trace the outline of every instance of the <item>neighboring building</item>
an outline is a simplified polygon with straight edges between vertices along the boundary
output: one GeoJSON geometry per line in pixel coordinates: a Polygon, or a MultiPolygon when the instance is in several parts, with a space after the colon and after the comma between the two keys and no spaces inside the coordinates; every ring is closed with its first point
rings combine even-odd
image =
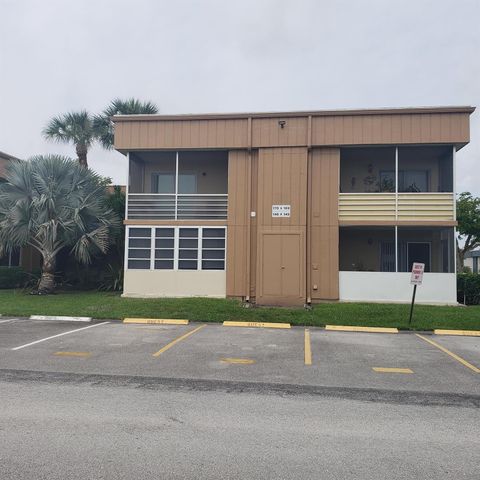
{"type": "Polygon", "coordinates": [[[475,250],[473,251],[467,252],[465,255],[464,261],[464,265],[465,267],[469,267],[472,272],[475,273],[480,273],[480,250],[475,250]]]}
{"type": "Polygon", "coordinates": [[[145,297],[178,296],[236,297],[259,304],[295,305],[326,300],[408,302],[411,297],[410,272],[412,261],[425,262],[427,272],[417,294],[418,302],[456,304],[455,252],[455,152],[469,142],[469,116],[475,109],[471,107],[439,107],[431,108],[236,114],[115,116],[115,148],[128,156],[129,171],[126,225],[126,260],[124,295],[145,297]]]}
{"type": "MultiPolygon", "coordinates": [[[[25,270],[30,271],[40,267],[40,255],[30,247],[26,247],[12,252],[0,258],[0,267],[15,267],[22,266],[25,270]]],[[[19,159],[13,156],[0,151],[0,182],[4,180],[5,173],[9,162],[14,161],[19,161],[19,159]]]]}

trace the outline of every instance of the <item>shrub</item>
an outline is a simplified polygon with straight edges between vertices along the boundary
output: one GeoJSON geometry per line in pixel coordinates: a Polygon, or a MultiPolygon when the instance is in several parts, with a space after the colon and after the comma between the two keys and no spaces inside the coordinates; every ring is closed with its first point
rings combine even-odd
{"type": "Polygon", "coordinates": [[[6,289],[15,288],[23,286],[27,279],[27,273],[20,267],[0,267],[0,289],[6,289]]]}
{"type": "Polygon", "coordinates": [[[459,303],[464,303],[468,305],[476,305],[480,304],[480,274],[468,273],[462,273],[457,275],[457,299],[459,303]]]}

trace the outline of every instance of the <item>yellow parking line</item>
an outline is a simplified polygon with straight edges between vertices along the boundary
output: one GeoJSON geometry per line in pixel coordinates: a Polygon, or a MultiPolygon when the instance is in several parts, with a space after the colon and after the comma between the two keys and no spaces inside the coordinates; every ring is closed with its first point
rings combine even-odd
{"type": "Polygon", "coordinates": [[[255,360],[250,359],[238,358],[222,358],[220,361],[223,363],[235,364],[250,365],[255,363],[255,360]]]}
{"type": "Polygon", "coordinates": [[[473,365],[468,362],[454,353],[447,349],[441,345],[419,334],[414,334],[418,337],[434,346],[453,358],[462,364],[476,373],[480,373],[480,369],[473,365]]]}
{"type": "Polygon", "coordinates": [[[255,322],[233,321],[224,321],[222,326],[245,327],[267,328],[290,329],[292,326],[288,323],[281,323],[259,322],[255,322]]]}
{"type": "Polygon", "coordinates": [[[191,335],[198,331],[206,326],[207,325],[202,325],[181,336],[171,342],[165,346],[155,353],[152,355],[156,358],[179,342],[187,338],[191,335]]]}
{"type": "Polygon", "coordinates": [[[309,329],[305,329],[304,344],[304,361],[305,365],[312,365],[312,358],[311,345],[310,334],[309,329]]]}
{"type": "Polygon", "coordinates": [[[376,367],[371,368],[376,372],[381,373],[398,373],[407,374],[411,374],[414,372],[409,368],[394,368],[376,367]]]}
{"type": "Polygon", "coordinates": [[[189,323],[189,320],[181,319],[165,319],[145,318],[125,318],[122,323],[131,324],[164,324],[181,325],[185,325],[189,323]]]}
{"type": "Polygon", "coordinates": [[[326,325],[324,330],[343,331],[359,332],[382,333],[398,333],[398,328],[380,327],[372,327],[350,326],[326,325]]]}
{"type": "Polygon", "coordinates": [[[57,351],[59,352],[55,352],[54,355],[58,356],[62,356],[81,357],[88,357],[92,354],[89,352],[75,352],[61,351],[57,351]]]}
{"type": "Polygon", "coordinates": [[[433,334],[440,335],[445,335],[466,336],[480,336],[480,331],[468,330],[451,330],[439,329],[435,329],[433,334]]]}

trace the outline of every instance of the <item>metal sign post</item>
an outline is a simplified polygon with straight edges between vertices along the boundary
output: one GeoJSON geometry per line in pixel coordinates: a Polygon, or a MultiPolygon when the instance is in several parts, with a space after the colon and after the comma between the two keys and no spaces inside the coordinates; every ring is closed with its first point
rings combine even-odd
{"type": "Polygon", "coordinates": [[[417,286],[422,284],[425,265],[424,263],[420,263],[414,262],[412,266],[411,278],[410,283],[414,285],[411,305],[410,311],[409,322],[409,328],[412,321],[413,311],[415,299],[416,294],[417,286]]]}

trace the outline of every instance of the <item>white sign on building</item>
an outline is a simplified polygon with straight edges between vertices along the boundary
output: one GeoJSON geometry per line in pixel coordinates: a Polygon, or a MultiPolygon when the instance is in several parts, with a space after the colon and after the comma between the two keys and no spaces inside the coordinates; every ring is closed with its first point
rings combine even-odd
{"type": "Polygon", "coordinates": [[[272,205],[272,217],[290,217],[291,207],[291,205],[272,205]]]}
{"type": "Polygon", "coordinates": [[[411,278],[410,283],[413,285],[421,285],[422,283],[425,266],[425,264],[423,263],[418,263],[414,262],[412,266],[411,278]]]}

